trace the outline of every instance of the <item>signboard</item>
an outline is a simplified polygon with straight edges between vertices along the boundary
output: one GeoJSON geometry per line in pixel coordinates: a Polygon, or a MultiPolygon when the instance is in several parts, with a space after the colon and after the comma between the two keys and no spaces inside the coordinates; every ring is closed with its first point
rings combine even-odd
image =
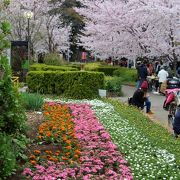
{"type": "Polygon", "coordinates": [[[18,76],[21,82],[22,81],[26,78],[25,77],[28,69],[29,60],[28,62],[28,41],[12,41],[11,44],[11,62],[12,72],[14,76],[18,76]]]}

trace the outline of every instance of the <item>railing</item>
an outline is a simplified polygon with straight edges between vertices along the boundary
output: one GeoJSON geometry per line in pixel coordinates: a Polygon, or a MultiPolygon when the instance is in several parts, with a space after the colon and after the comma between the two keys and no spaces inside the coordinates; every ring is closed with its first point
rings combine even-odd
{"type": "Polygon", "coordinates": [[[18,86],[19,84],[19,77],[17,76],[12,76],[11,78],[14,85],[14,86],[18,86]]]}

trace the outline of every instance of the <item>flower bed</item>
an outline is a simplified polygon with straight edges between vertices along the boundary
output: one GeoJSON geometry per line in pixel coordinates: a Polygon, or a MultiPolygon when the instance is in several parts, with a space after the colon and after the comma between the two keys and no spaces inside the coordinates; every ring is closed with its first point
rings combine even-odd
{"type": "Polygon", "coordinates": [[[129,107],[117,101],[109,100],[106,102],[95,100],[91,101],[85,100],[83,101],[72,101],[70,102],[82,103],[86,103],[90,104],[92,108],[95,112],[100,121],[106,129],[110,134],[114,142],[118,147],[120,151],[124,156],[130,166],[132,170],[133,178],[136,179],[180,179],[180,171],[179,154],[180,142],[178,139],[176,140],[168,134],[167,130],[157,124],[151,122],[136,109],[132,107],[129,107]]]}
{"type": "MultiPolygon", "coordinates": [[[[50,179],[56,178],[67,179],[79,179],[125,179],[138,179],[180,179],[180,168],[178,158],[178,153],[176,150],[180,141],[172,139],[165,130],[160,126],[148,121],[147,118],[143,117],[136,109],[122,105],[113,101],[107,101],[111,103],[107,103],[97,100],[90,101],[84,100],[82,101],[68,101],[68,105],[71,111],[71,116],[73,120],[75,134],[81,150],[80,161],[71,164],[67,161],[57,163],[55,162],[48,162],[45,166],[38,165],[35,170],[29,169],[25,169],[24,174],[34,177],[33,179],[44,179],[47,177],[50,179]],[[132,175],[126,163],[127,160],[132,172],[132,175]],[[174,145],[174,149],[170,146],[170,142],[174,145]],[[163,135],[167,135],[164,139],[163,141],[163,135]],[[114,145],[111,141],[111,137],[113,139],[114,145]],[[128,120],[124,118],[128,116],[128,120]],[[123,159],[122,154],[123,155],[126,160],[123,159]],[[105,131],[108,130],[109,134],[105,131]]],[[[58,103],[67,103],[66,101],[57,100],[58,103]]]]}
{"type": "Polygon", "coordinates": [[[31,154],[30,159],[30,163],[33,165],[39,164],[44,164],[46,160],[57,162],[65,161],[69,161],[71,164],[74,161],[78,162],[80,153],[79,144],[78,144],[74,130],[74,123],[70,114],[69,109],[67,105],[64,105],[52,103],[46,103],[44,106],[44,111],[45,121],[39,126],[38,131],[37,138],[38,136],[38,144],[43,145],[45,145],[47,149],[49,144],[55,147],[50,149],[52,150],[45,149],[39,150],[40,149],[34,150],[34,154],[31,154]]]}
{"type": "Polygon", "coordinates": [[[117,146],[112,143],[110,136],[105,130],[94,114],[89,105],[85,104],[74,104],[63,105],[59,103],[46,103],[44,114],[46,120],[40,125],[38,135],[40,144],[56,144],[60,146],[60,150],[54,152],[46,150],[44,151],[35,150],[33,155],[30,156],[31,164],[30,168],[25,168],[23,174],[24,175],[33,179],[42,180],[46,179],[50,180],[59,178],[64,179],[95,179],[132,179],[132,175],[130,169],[128,168],[126,160],[125,161],[117,148],[117,146]],[[49,161],[44,161],[44,157],[49,161]]]}

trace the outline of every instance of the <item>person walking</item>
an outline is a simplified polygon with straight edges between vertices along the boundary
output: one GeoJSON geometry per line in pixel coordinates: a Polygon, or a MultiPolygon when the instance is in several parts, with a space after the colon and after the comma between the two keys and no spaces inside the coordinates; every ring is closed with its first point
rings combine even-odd
{"type": "Polygon", "coordinates": [[[158,76],[159,80],[159,94],[161,91],[161,87],[162,83],[165,83],[166,82],[169,75],[167,71],[165,69],[163,65],[160,69],[160,70],[157,76],[158,76]]]}
{"type": "Polygon", "coordinates": [[[140,81],[139,84],[138,88],[140,88],[142,83],[147,79],[148,73],[147,68],[145,64],[145,62],[141,63],[141,64],[137,70],[138,70],[139,80],[140,81]]]}

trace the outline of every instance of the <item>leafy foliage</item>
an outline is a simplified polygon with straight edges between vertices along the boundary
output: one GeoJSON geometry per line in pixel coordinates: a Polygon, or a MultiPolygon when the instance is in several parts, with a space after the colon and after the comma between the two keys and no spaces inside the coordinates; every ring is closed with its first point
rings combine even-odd
{"type": "Polygon", "coordinates": [[[69,25],[73,28],[71,29],[70,42],[71,42],[70,49],[72,52],[72,60],[78,58],[78,54],[77,50],[79,47],[77,46],[78,36],[78,35],[82,33],[80,32],[84,26],[83,18],[84,17],[80,15],[73,9],[76,7],[81,7],[81,4],[76,0],[63,0],[65,1],[59,0],[51,0],[53,3],[57,3],[57,5],[55,9],[51,12],[54,13],[59,14],[60,19],[63,21],[62,25],[65,26],[69,25]],[[58,7],[58,2],[62,2],[63,3],[59,6],[58,7]]]}
{"type": "Polygon", "coordinates": [[[121,87],[122,83],[122,79],[118,77],[106,77],[105,80],[105,88],[108,92],[113,93],[115,93],[117,95],[122,95],[122,90],[121,92],[122,85],[121,87]]]}
{"type": "Polygon", "coordinates": [[[0,80],[0,112],[1,110],[0,119],[0,130],[5,132],[9,134],[15,133],[18,131],[23,131],[26,117],[23,109],[21,105],[20,100],[19,93],[18,95],[17,89],[14,88],[11,79],[11,71],[8,64],[8,60],[7,57],[3,56],[1,56],[0,63],[4,68],[4,70],[5,70],[3,79],[0,80]]]}
{"type": "Polygon", "coordinates": [[[121,77],[123,82],[135,82],[137,79],[137,70],[135,69],[130,69],[122,67],[118,69],[113,72],[113,76],[121,77]]]}
{"type": "Polygon", "coordinates": [[[74,67],[69,65],[70,66],[56,66],[41,64],[34,64],[30,66],[30,71],[76,71],[81,67],[75,66],[74,67]]]}
{"type": "Polygon", "coordinates": [[[36,93],[37,94],[25,93],[27,92],[21,94],[23,103],[23,107],[24,105],[25,109],[30,110],[36,110],[36,111],[41,109],[44,102],[43,99],[40,95],[36,93]]]}
{"type": "MultiPolygon", "coordinates": [[[[0,177],[4,179],[5,178],[13,173],[17,167],[17,159],[22,154],[25,144],[23,148],[17,141],[12,142],[19,137],[21,137],[21,133],[25,131],[25,121],[26,119],[24,111],[21,105],[21,101],[17,89],[14,88],[11,79],[11,71],[8,63],[8,59],[4,52],[8,48],[11,46],[7,38],[11,30],[11,26],[9,22],[5,21],[0,21],[0,133],[0,171],[0,177]]],[[[4,5],[0,1],[0,13],[2,13],[3,9],[1,9],[7,7],[9,3],[9,0],[4,0],[4,5]]],[[[19,138],[19,142],[21,142],[22,138],[19,138]]]]}
{"type": "Polygon", "coordinates": [[[65,60],[61,57],[60,56],[59,54],[55,53],[48,53],[50,54],[46,54],[44,59],[44,63],[48,65],[53,65],[57,66],[58,65],[62,65],[66,64],[65,60]]]}
{"type": "Polygon", "coordinates": [[[107,76],[112,76],[114,71],[120,68],[119,66],[111,66],[105,65],[101,63],[97,62],[99,63],[89,63],[85,65],[85,70],[90,71],[102,72],[107,76]]]}
{"type": "Polygon", "coordinates": [[[16,157],[13,151],[12,150],[12,138],[9,136],[5,134],[0,134],[0,145],[1,143],[0,150],[0,177],[6,177],[11,175],[12,171],[16,170],[15,169],[16,163],[16,157]]]}

